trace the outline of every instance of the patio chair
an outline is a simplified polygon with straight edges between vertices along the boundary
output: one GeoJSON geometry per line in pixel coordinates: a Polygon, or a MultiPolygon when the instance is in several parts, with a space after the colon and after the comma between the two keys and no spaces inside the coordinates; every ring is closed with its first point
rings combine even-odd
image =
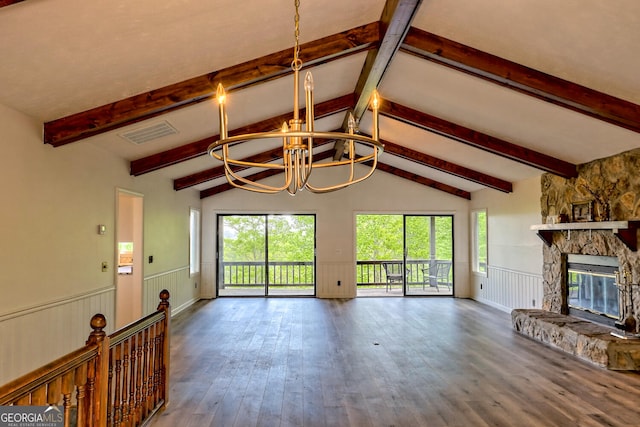
{"type": "Polygon", "coordinates": [[[451,261],[447,260],[436,260],[431,263],[429,267],[422,269],[423,275],[423,291],[427,285],[428,286],[434,288],[439,292],[439,286],[447,286],[448,290],[451,290],[451,283],[449,278],[451,267],[451,261]]]}
{"type": "Polygon", "coordinates": [[[402,285],[404,281],[404,276],[408,271],[408,269],[404,269],[407,270],[403,272],[403,267],[401,262],[383,262],[382,265],[385,271],[386,277],[386,290],[387,292],[391,289],[394,284],[398,284],[402,285]]]}

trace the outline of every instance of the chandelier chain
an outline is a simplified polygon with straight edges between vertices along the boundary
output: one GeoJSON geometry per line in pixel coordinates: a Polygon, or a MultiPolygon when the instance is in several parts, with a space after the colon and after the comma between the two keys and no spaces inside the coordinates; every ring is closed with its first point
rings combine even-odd
{"type": "Polygon", "coordinates": [[[291,66],[293,71],[301,69],[302,62],[299,58],[300,47],[299,44],[299,32],[300,34],[299,25],[299,10],[300,0],[294,0],[295,8],[295,14],[294,18],[295,28],[294,34],[295,38],[294,57],[291,66]]]}

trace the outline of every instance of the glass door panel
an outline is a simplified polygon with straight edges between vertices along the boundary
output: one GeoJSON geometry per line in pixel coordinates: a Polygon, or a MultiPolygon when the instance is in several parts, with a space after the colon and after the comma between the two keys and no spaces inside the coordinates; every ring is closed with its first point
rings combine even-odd
{"type": "Polygon", "coordinates": [[[431,237],[434,231],[433,227],[434,223],[432,216],[405,216],[404,220],[405,246],[407,272],[406,295],[423,295],[430,294],[429,280],[430,268],[434,259],[435,249],[431,237]]]}
{"type": "Polygon", "coordinates": [[[407,282],[406,295],[453,295],[453,216],[418,216],[406,215],[405,222],[406,263],[411,273],[407,282]]]}
{"type": "Polygon", "coordinates": [[[398,214],[357,214],[356,219],[356,264],[357,296],[403,296],[404,279],[403,240],[403,216],[398,214]]]}
{"type": "Polygon", "coordinates": [[[315,215],[269,215],[267,220],[268,226],[268,277],[267,294],[283,296],[315,296],[315,215]]]}
{"type": "Polygon", "coordinates": [[[223,215],[218,217],[219,242],[218,255],[218,296],[266,296],[266,217],[262,215],[223,215]]]}

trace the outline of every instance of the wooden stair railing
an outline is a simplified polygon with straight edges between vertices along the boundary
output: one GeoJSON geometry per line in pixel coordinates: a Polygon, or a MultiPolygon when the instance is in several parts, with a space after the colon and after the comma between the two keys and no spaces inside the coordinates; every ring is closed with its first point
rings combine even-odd
{"type": "Polygon", "coordinates": [[[44,366],[0,387],[0,405],[42,406],[47,405],[62,406],[65,427],[73,425],[80,427],[117,426],[145,426],[155,413],[166,406],[169,400],[170,296],[166,289],[160,292],[160,302],[157,311],[107,336],[104,330],[107,321],[102,314],[93,315],[90,323],[93,330],[90,334],[85,346],[55,360],[44,366]]]}

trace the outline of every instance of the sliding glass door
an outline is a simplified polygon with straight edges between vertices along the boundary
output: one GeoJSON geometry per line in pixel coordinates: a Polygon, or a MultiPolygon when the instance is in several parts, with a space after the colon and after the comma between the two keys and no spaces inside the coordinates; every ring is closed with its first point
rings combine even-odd
{"type": "Polygon", "coordinates": [[[405,264],[408,272],[405,289],[406,295],[453,295],[453,282],[452,261],[453,249],[452,216],[414,215],[404,215],[405,253],[405,264]]]}
{"type": "Polygon", "coordinates": [[[441,295],[453,295],[453,217],[449,215],[399,215],[358,214],[356,220],[357,272],[358,296],[441,295]]]}
{"type": "Polygon", "coordinates": [[[218,238],[217,287],[219,296],[315,296],[315,215],[219,215],[218,220],[218,238]]]}

